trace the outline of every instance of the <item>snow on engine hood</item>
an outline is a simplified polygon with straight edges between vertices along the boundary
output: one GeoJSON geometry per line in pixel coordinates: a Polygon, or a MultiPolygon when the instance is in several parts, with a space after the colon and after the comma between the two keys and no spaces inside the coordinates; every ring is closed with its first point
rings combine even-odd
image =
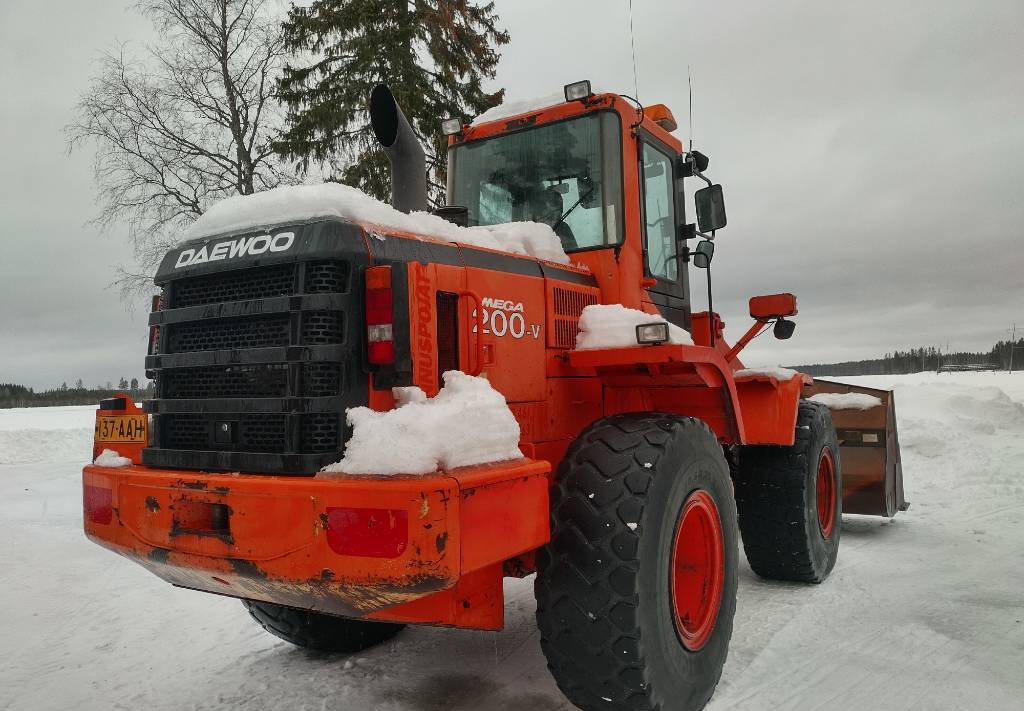
{"type": "Polygon", "coordinates": [[[566,265],[570,260],[562,248],[560,240],[550,226],[534,222],[524,222],[464,228],[425,212],[403,213],[353,187],[336,183],[327,183],[316,185],[285,186],[247,196],[232,196],[215,204],[187,229],[182,241],[261,230],[275,226],[304,223],[326,218],[334,218],[452,242],[526,255],[566,265]]]}

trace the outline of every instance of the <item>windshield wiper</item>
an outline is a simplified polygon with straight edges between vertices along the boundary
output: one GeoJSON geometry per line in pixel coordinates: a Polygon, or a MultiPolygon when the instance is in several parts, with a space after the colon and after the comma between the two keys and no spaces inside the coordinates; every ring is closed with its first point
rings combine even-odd
{"type": "Polygon", "coordinates": [[[585,200],[593,193],[597,186],[596,183],[591,185],[591,187],[585,194],[581,195],[578,199],[566,212],[562,214],[558,221],[551,226],[553,230],[563,223],[570,213],[571,213],[585,200]]]}

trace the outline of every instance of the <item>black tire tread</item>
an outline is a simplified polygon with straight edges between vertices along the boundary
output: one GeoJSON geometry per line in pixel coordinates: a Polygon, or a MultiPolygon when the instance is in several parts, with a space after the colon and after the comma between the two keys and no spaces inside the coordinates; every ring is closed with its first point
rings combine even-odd
{"type": "MultiPolygon", "coordinates": [[[[746,446],[741,449],[738,465],[733,467],[734,487],[741,537],[748,562],[755,573],[764,578],[796,582],[821,583],[832,569],[830,564],[825,569],[813,554],[811,538],[814,528],[807,519],[817,513],[806,506],[809,457],[817,457],[817,453],[809,451],[817,433],[824,428],[833,429],[830,413],[825,405],[802,399],[798,409],[794,444],[789,447],[767,446],[746,446]]],[[[838,539],[840,523],[837,517],[834,534],[838,539]]],[[[833,448],[838,468],[838,446],[833,448]]]]}
{"type": "MultiPolygon", "coordinates": [[[[627,524],[641,522],[647,495],[670,440],[683,429],[721,451],[714,435],[703,422],[694,418],[655,413],[633,413],[601,419],[582,432],[561,460],[551,491],[551,542],[537,552],[538,572],[535,583],[537,603],[536,617],[549,670],[567,699],[582,709],[624,709],[640,711],[659,707],[645,674],[645,652],[639,624],[636,585],[639,569],[638,549],[641,529],[627,524]]],[[[710,691],[704,699],[677,699],[680,708],[702,708],[711,697],[710,691]]],[[[726,621],[731,635],[732,616],[726,621]]],[[[721,676],[720,668],[711,690],[721,676]]]]}
{"type": "Polygon", "coordinates": [[[352,653],[361,651],[391,639],[404,628],[403,624],[357,620],[329,615],[322,613],[251,600],[242,600],[251,617],[268,632],[294,645],[325,652],[352,653]]]}

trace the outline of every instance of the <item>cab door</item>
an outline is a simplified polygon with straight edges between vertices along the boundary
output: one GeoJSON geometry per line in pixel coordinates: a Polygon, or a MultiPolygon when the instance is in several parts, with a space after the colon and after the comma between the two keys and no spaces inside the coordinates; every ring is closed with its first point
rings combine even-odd
{"type": "Polygon", "coordinates": [[[639,154],[641,182],[641,205],[642,233],[645,262],[645,275],[656,280],[648,290],[649,296],[666,320],[688,330],[690,326],[690,308],[686,270],[676,258],[676,237],[684,220],[682,201],[678,200],[675,152],[646,135],[641,139],[639,154]]]}

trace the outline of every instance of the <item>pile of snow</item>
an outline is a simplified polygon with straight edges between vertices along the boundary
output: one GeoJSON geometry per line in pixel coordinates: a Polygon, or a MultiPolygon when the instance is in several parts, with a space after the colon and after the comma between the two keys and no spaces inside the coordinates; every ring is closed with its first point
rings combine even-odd
{"type": "Polygon", "coordinates": [[[809,398],[810,401],[822,404],[831,409],[838,410],[867,410],[883,405],[882,400],[878,397],[863,393],[849,392],[851,393],[819,393],[809,398]]]}
{"type": "Polygon", "coordinates": [[[132,459],[121,456],[115,451],[110,449],[104,449],[100,455],[94,460],[93,464],[97,466],[116,468],[126,467],[132,465],[132,459]]]}
{"type": "MultiPolygon", "coordinates": [[[[579,330],[576,340],[576,350],[588,350],[637,346],[635,326],[663,321],[662,317],[622,306],[617,304],[605,305],[600,304],[587,306],[583,310],[578,323],[579,330]]],[[[690,336],[686,331],[679,327],[669,323],[669,343],[693,345],[690,336]]]]}
{"type": "Polygon", "coordinates": [[[326,218],[336,218],[441,240],[526,255],[567,265],[569,261],[555,232],[546,224],[526,222],[464,228],[425,212],[405,214],[351,186],[334,183],[316,185],[285,186],[254,194],[233,196],[218,202],[189,227],[184,236],[185,241],[207,237],[233,234],[269,228],[276,225],[303,223],[326,218]]]}
{"type": "MultiPolygon", "coordinates": [[[[511,100],[507,99],[501,104],[488,110],[474,118],[470,125],[474,126],[498,120],[510,118],[524,114],[536,112],[549,107],[564,103],[566,102],[564,88],[560,91],[543,96],[518,99],[511,100]]],[[[607,93],[604,89],[591,82],[591,89],[594,94],[600,94],[607,93]]]]}
{"type": "Polygon", "coordinates": [[[384,475],[401,474],[426,474],[458,467],[522,458],[518,445],[520,429],[503,396],[492,388],[486,379],[467,375],[460,371],[449,371],[443,374],[444,385],[435,397],[429,399],[419,387],[395,388],[396,409],[380,413],[365,407],[348,409],[347,419],[353,430],[342,460],[323,469],[325,473],[384,475]]]}
{"type": "Polygon", "coordinates": [[[565,102],[564,90],[559,92],[540,97],[532,97],[523,99],[507,100],[477,116],[471,123],[473,126],[537,111],[565,102]]]}
{"type": "Polygon", "coordinates": [[[734,372],[734,379],[762,377],[773,377],[777,380],[782,381],[787,381],[798,375],[797,371],[779,366],[773,367],[760,367],[740,369],[734,372]]]}

